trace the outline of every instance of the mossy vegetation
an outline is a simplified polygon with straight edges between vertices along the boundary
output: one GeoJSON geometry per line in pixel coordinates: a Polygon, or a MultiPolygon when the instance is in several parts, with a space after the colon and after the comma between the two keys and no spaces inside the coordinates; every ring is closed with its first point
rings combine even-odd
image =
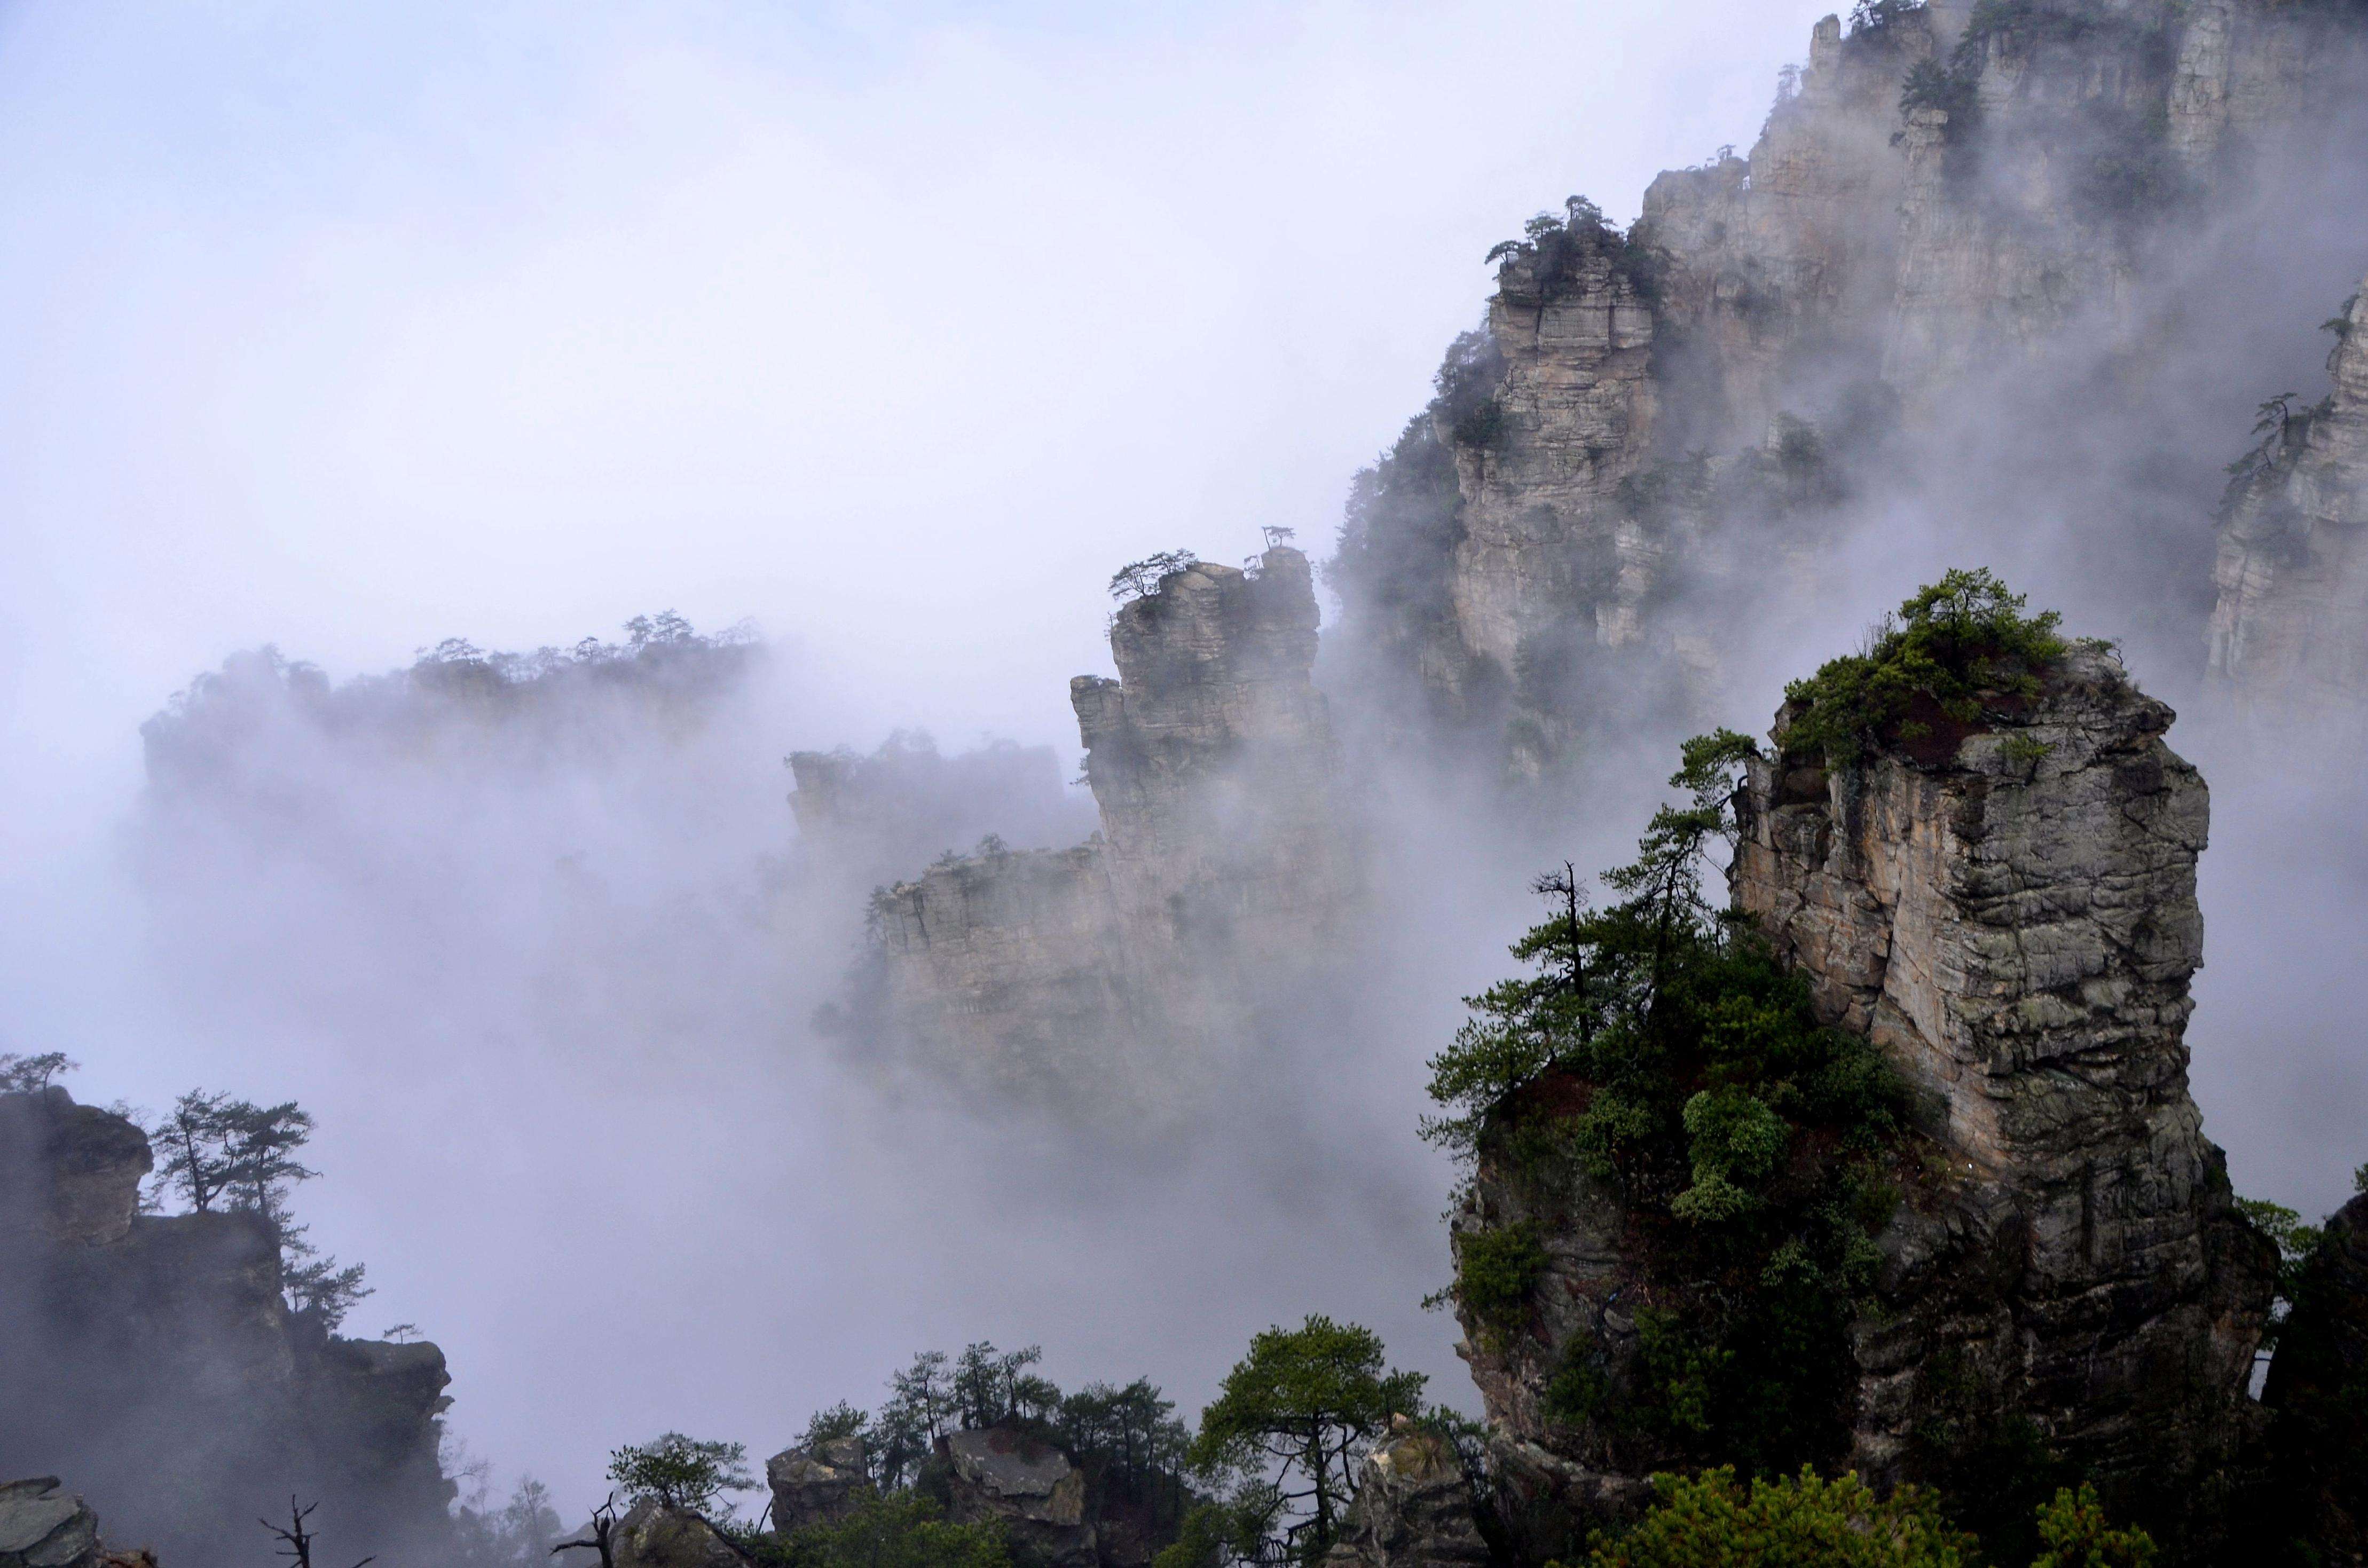
{"type": "Polygon", "coordinates": [[[2039,694],[2044,676],[2068,651],[2056,611],[2025,615],[2026,596],[2013,593],[1987,569],[1952,570],[1938,583],[1921,589],[1876,627],[1861,652],[1827,662],[1813,676],[1785,687],[1790,719],[1779,741],[1788,754],[1821,758],[1827,767],[1848,767],[1877,744],[1926,743],[1974,728],[1988,714],[2021,708],[2039,694]]]}
{"type": "Polygon", "coordinates": [[[2114,1528],[2091,1488],[2061,1489],[2032,1514],[2039,1555],[1994,1559],[1984,1554],[1975,1538],[1951,1525],[1935,1493],[1907,1484],[1880,1497],[1852,1472],[1827,1481],[1809,1469],[1776,1479],[1746,1480],[1725,1467],[1694,1476],[1656,1475],[1656,1502],[1634,1528],[1596,1545],[1588,1568],[1704,1568],[1708,1564],[1748,1563],[1757,1568],[1970,1568],[1986,1562],[2030,1562],[2032,1568],[2148,1568],[2157,1548],[2144,1531],[2114,1528]]]}
{"type": "MultiPolygon", "coordinates": [[[[1707,901],[1700,877],[1710,846],[1736,834],[1731,801],[1739,767],[1757,749],[1742,736],[1725,731],[1687,743],[1674,783],[1688,798],[1654,816],[1634,861],[1603,876],[1617,902],[1591,910],[1568,867],[1538,881],[1554,912],[1511,949],[1530,970],[1468,1000],[1473,1017],[1432,1063],[1431,1095],[1443,1109],[1424,1133],[1501,1180],[1556,1191],[1579,1173],[1618,1196],[1634,1236],[1634,1351],[1583,1338],[1554,1380],[1547,1404],[1555,1418],[1655,1462],[1735,1463],[1757,1474],[1833,1459],[1843,1446],[1848,1320],[1875,1275],[1874,1235],[1896,1202],[1893,1169],[1904,1136],[1904,1089],[1871,1044],[1816,1022],[1804,981],[1785,971],[1756,932],[1707,901]]],[[[1461,1256],[1485,1265],[1459,1271],[1458,1301],[1486,1334],[1503,1332],[1504,1312],[1522,1307],[1543,1259],[1506,1227],[1507,1239],[1460,1238],[1461,1256]]]]}

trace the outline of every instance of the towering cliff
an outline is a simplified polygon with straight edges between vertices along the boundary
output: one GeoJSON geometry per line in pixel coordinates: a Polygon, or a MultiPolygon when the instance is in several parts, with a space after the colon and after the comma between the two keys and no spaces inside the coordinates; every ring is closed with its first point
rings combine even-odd
{"type": "Polygon", "coordinates": [[[867,1021],[891,1040],[969,1085],[1084,1112],[1168,1113],[1181,1108],[1216,1065],[1212,1051],[1241,1032],[1273,963],[1304,961],[1350,897],[1352,875],[1326,706],[1310,682],[1318,625],[1310,566],[1301,551],[1278,546],[1246,571],[1201,562],[1172,571],[1115,615],[1110,638],[1120,678],[1076,677],[1071,689],[1102,830],[1075,849],[953,854],[874,898],[875,969],[867,1021]]]}
{"type": "MultiPolygon", "coordinates": [[[[1980,1507],[2057,1476],[2085,1475],[2192,1562],[2213,1550],[2262,1422],[2246,1390],[2276,1279],[2276,1253],[2239,1213],[2188,1088],[2184,1027],[2203,937],[2194,881],[2208,814],[2203,780],[2163,743],[2171,711],[2136,690],[2110,653],[2089,645],[2064,653],[2032,696],[1994,692],[1975,719],[1901,723],[1847,766],[1782,749],[1794,713],[1779,715],[1777,750],[1750,761],[1736,807],[1733,903],[1765,936],[1824,1025],[1872,1043],[1907,1086],[1908,1126],[1881,1162],[1821,1200],[1881,1216],[1858,1263],[1845,1227],[1836,1280],[1858,1274],[1856,1304],[1831,1341],[1804,1331],[1782,1352],[1804,1389],[1784,1451],[1856,1469],[1875,1483],[1928,1480],[1980,1507]]],[[[1538,1554],[1639,1505],[1647,1473],[1681,1456],[1610,1405],[1574,1399],[1575,1379],[1611,1389],[1715,1388],[1719,1372],[1672,1324],[1686,1295],[1776,1289],[1784,1254],[1753,1282],[1712,1273],[1689,1284],[1689,1211],[1636,1208],[1582,1159],[1523,1159],[1518,1138],[1486,1143],[1458,1222],[1467,1355],[1495,1427],[1506,1516],[1538,1554]],[[1508,1256],[1522,1235],[1537,1244],[1519,1313],[1479,1310],[1473,1260],[1508,1256]]],[[[1554,1116],[1577,1114],[1608,1087],[1573,1082],[1539,1101],[1554,1116]]],[[[1796,1134],[1787,1161],[1818,1160],[1833,1134],[1796,1134]]]]}
{"type": "Polygon", "coordinates": [[[278,1236],[259,1215],[222,1211],[160,1216],[139,1211],[140,1183],[154,1163],[147,1137],[131,1121],[50,1089],[0,1096],[0,1476],[61,1475],[101,1511],[117,1543],[151,1544],[179,1568],[246,1561],[264,1544],[256,1517],[283,1511],[291,1490],[323,1505],[320,1524],[342,1545],[428,1550],[442,1540],[451,1487],[438,1468],[437,1419],[450,1377],[435,1345],[347,1339],[285,1304],[278,1236]]]}
{"type": "MultiPolygon", "coordinates": [[[[1499,733],[1517,773],[1568,759],[1580,733],[1632,720],[1642,707],[1701,708],[1741,609],[1812,597],[1845,533],[1924,515],[1987,544],[1993,560],[2041,545],[2014,532],[2022,515],[2067,517],[2068,538],[2045,548],[2148,575],[2139,606],[2200,631],[2213,462],[2198,461],[2226,428],[2198,416],[2193,377],[2217,376],[2242,391],[2247,364],[2201,345],[2268,256],[2230,262],[2232,237],[2272,226],[2293,166],[2343,165],[2328,139],[2368,100],[2355,8],[2260,0],[1881,0],[1820,22],[1751,152],[1660,176],[1624,234],[1578,199],[1504,246],[1486,327],[1451,351],[1434,402],[1352,497],[1338,566],[1351,628],[1382,666],[1425,693],[1436,716],[1499,733]],[[1959,518],[1954,499],[1977,491],[1999,499],[1959,518]]],[[[2328,219],[2352,267],[2368,249],[2368,221],[2328,219]]]]}
{"type": "Polygon", "coordinates": [[[2368,302],[2356,291],[2328,325],[2337,340],[2328,360],[2332,388],[2320,402],[2296,409],[2286,400],[2264,408],[2261,445],[2241,460],[2221,516],[2214,581],[2218,595],[2210,626],[2210,669],[2244,704],[2299,704],[2324,716],[2359,712],[2368,695],[2368,551],[2361,547],[2368,527],[2368,302]]]}

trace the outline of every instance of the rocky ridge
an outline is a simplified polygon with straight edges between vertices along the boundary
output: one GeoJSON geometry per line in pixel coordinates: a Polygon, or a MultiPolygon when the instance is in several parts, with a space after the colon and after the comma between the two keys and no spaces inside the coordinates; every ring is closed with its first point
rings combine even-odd
{"type": "Polygon", "coordinates": [[[452,1486],[438,1466],[437,1421],[450,1378],[437,1346],[343,1338],[284,1301],[279,1238],[258,1215],[220,1211],[164,1216],[139,1212],[139,1185],[154,1163],[146,1134],[120,1114],[74,1103],[65,1089],[0,1096],[0,1319],[12,1325],[0,1348],[0,1473],[72,1475],[119,1528],[188,1568],[221,1561],[227,1541],[246,1540],[256,1515],[283,1508],[290,1488],[323,1502],[341,1539],[427,1544],[442,1539],[452,1486]]]}
{"type": "MultiPolygon", "coordinates": [[[[1833,1457],[1881,1485],[1911,1479],[1965,1485],[1985,1450],[2021,1443],[2095,1479],[2117,1508],[2148,1520],[2184,1562],[2208,1555],[2226,1522],[2263,1422],[2246,1389],[2275,1285],[2275,1250],[2242,1218],[2188,1089],[2183,1030],[2203,936],[2193,892],[2208,813],[2203,780],[2163,743],[2170,710],[2136,691],[2109,652],[2084,646],[2066,654],[2038,699],[1834,769],[1780,750],[1751,765],[1739,800],[1733,897],[1807,982],[1820,1017],[1873,1040],[1919,1095],[1918,1155],[1903,1172],[1902,1199],[1881,1232],[1874,1293],[1852,1324],[1833,1457]]],[[[1531,1318],[1510,1335],[1464,1313],[1465,1353],[1489,1414],[1503,1517],[1537,1556],[1642,1505],[1652,1460],[1611,1434],[1558,1419],[1549,1394],[1559,1369],[1589,1357],[1619,1369],[1638,1358],[1651,1241],[1609,1189],[1573,1165],[1542,1184],[1484,1155],[1458,1232],[1534,1225],[1545,1254],[1531,1318]]]]}
{"type": "Polygon", "coordinates": [[[2302,144],[2354,64],[2350,23],[2328,9],[2252,0],[2018,0],[1867,6],[1853,28],[1824,17],[1751,150],[1658,176],[1624,234],[1582,201],[1505,247],[1484,332],[1451,352],[1436,401],[1382,465],[1342,539],[1350,625],[1397,678],[1429,696],[1433,715],[1497,732],[1513,771],[1532,776],[1570,756],[1580,732],[1634,715],[1615,690],[1695,707],[1719,671],[1720,625],[1765,598],[1770,576],[1808,588],[1848,523],[1852,494],[1898,477],[1897,437],[1956,426],[2035,470],[2033,442],[2012,411],[2058,399],[2086,415],[2144,399],[2179,312],[2156,297],[2153,279],[2185,266],[2197,234],[2248,201],[2262,149],[2302,144]]]}
{"type": "Polygon", "coordinates": [[[1101,831],[1076,848],[952,855],[875,897],[871,923],[876,963],[865,1014],[877,1032],[971,1088],[1092,1115],[1170,1115],[1195,1096],[1255,989],[1239,982],[1272,952],[1307,954],[1352,896],[1351,859],[1340,816],[1335,746],[1325,700],[1311,684],[1318,623],[1311,568],[1300,551],[1276,546],[1247,571],[1202,562],[1172,571],[1114,616],[1110,635],[1119,679],[1079,676],[1071,686],[1101,831]]]}
{"type": "Polygon", "coordinates": [[[2214,581],[2217,596],[2209,629],[2210,672],[2245,706],[2297,704],[2323,718],[2357,713],[2368,682],[2368,302],[2356,291],[2329,324],[2337,338],[2328,360],[2331,390],[2322,401],[2298,410],[2283,402],[2265,410],[2266,441],[2244,460],[2220,517],[2214,581]]]}

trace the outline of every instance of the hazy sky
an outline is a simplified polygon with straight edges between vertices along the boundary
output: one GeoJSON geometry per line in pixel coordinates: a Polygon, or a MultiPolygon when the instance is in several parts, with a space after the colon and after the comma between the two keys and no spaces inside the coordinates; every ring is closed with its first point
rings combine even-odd
{"type": "MultiPolygon", "coordinates": [[[[324,1112],[318,1240],[371,1261],[381,1290],[356,1326],[416,1320],[455,1351],[458,1426],[508,1469],[531,1462],[575,1496],[601,1447],[676,1421],[780,1441],[810,1399],[871,1396],[889,1354],[967,1323],[1052,1342],[1059,1376],[1208,1373],[1156,1347],[1199,1327],[1189,1301],[1140,1324],[1095,1317],[1095,1269],[1062,1254],[1065,1237],[1141,1230],[1178,1196],[1102,1194],[1075,1220],[1040,1213],[1026,1278],[978,1282],[985,1258],[928,1227],[927,1190],[889,1205],[922,1256],[902,1279],[977,1285],[977,1315],[882,1300],[851,1348],[784,1283],[826,1273],[846,1217],[780,1185],[821,1156],[750,1160],[702,1146],[672,1187],[602,1215],[620,1248],[563,1316],[478,1267],[498,1245],[523,1277],[561,1277],[586,1261],[551,1239],[618,1198],[591,1158],[485,1146],[517,1082],[439,1055],[432,1127],[367,1110],[409,1063],[380,1062],[342,1089],[335,1055],[206,1032],[137,967],[119,838],[139,783],[138,723],[198,670],[265,641],[344,674],[390,667],[448,634],[501,647],[566,642],[668,606],[710,627],[751,615],[789,653],[798,732],[752,738],[752,757],[925,723],[953,744],[989,731],[1076,749],[1065,678],[1104,665],[1102,583],[1119,562],[1177,544],[1231,560],[1277,523],[1325,554],[1347,481],[1422,403],[1443,345],[1480,313],[1486,247],[1575,191],[1629,219],[1651,174],[1749,141],[1821,6],[1717,3],[1099,6],[122,5],[80,0],[0,11],[0,1045],[82,1056],[81,1096],[161,1102],[193,1080],[302,1095],[324,1112]],[[714,1256],[651,1240],[685,1191],[709,1201],[768,1305],[717,1313],[740,1336],[647,1353],[714,1256]],[[586,1359],[613,1321],[642,1360],[587,1394],[586,1359]],[[768,1335],[793,1376],[751,1388],[768,1335]],[[1070,1322],[1027,1317],[1046,1294],[1070,1301],[1070,1322]]],[[[1249,1286],[1212,1337],[1235,1346],[1269,1308],[1249,1286]]],[[[1338,1221],[1343,1311],[1355,1309],[1356,1215],[1338,1221]]],[[[1440,1319],[1411,1359],[1452,1369],[1440,1319]]],[[[1374,1207],[1433,1213],[1420,1182],[1374,1207]]]]}

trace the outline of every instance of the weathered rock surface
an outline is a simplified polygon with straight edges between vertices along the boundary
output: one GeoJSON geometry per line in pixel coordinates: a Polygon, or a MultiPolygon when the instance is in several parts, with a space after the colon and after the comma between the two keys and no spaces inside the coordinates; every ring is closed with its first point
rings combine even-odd
{"type": "Polygon", "coordinates": [[[2049,1445],[2195,1551],[2209,1544],[2258,1415],[2245,1392],[2275,1281],[2275,1251],[2235,1209],[2220,1151],[2204,1138],[2187,1080],[2189,983],[2203,957],[2194,876],[2209,818],[2204,783],[2162,740],[2172,712],[2135,689],[2112,653],[2083,646],[2067,655],[2036,703],[1961,736],[1945,733],[1830,774],[1783,757],[1754,766],[1740,806],[1746,833],[1732,872],[1735,898],[1808,980],[1820,1014],[1874,1040],[1926,1097],[1940,1167],[1884,1234],[1884,1307],[1858,1328],[1853,1461],[1881,1479],[1945,1469],[1951,1456],[1918,1452],[1918,1430],[1974,1386],[1987,1415],[2030,1421],[2049,1445]]]}
{"type": "Polygon", "coordinates": [[[836,1523],[855,1512],[873,1494],[863,1441],[849,1437],[821,1445],[813,1452],[794,1448],[775,1455],[767,1461],[766,1475],[773,1501],[772,1517],[775,1529],[784,1534],[815,1524],[836,1523]]]}
{"type": "Polygon", "coordinates": [[[1350,860],[1340,817],[1334,744],[1324,700],[1311,684],[1317,616],[1310,568],[1302,552],[1279,546],[1260,557],[1255,573],[1203,562],[1171,573],[1114,616],[1110,639],[1121,678],[1079,677],[1071,685],[1102,830],[1077,848],[952,856],[875,899],[872,927],[879,961],[878,1028],[971,1086],[1085,1113],[1159,1114],[1190,1103],[1250,989],[1241,980],[1269,952],[1302,953],[1350,897],[1350,860]]]}
{"type": "MultiPolygon", "coordinates": [[[[2240,1214],[2187,1086],[2189,983],[2203,957],[2194,879],[2209,813],[2202,778],[2163,742],[2171,710],[2136,690],[2112,654],[2084,645],[2066,655],[2037,700],[2001,703],[1986,722],[1884,748],[1842,770],[1780,753],[1753,764],[1736,804],[1742,836],[1731,871],[1733,897],[1807,982],[1821,1017],[1874,1040],[1919,1095],[1925,1154],[1879,1244],[1877,1301],[1852,1324],[1836,1457],[1880,1485],[1906,1479],[1964,1485],[1969,1445],[2019,1429],[2096,1479],[2115,1507],[2147,1520],[2181,1561],[2201,1560],[2218,1540],[2261,1417],[2245,1392],[2275,1283],[2275,1251],[2240,1214]]],[[[1548,1190],[1508,1179],[1485,1161],[1459,1226],[1533,1223],[1549,1258],[1531,1327],[1492,1336],[1469,1321],[1466,1354],[1490,1415],[1508,1521],[1541,1520],[1565,1542],[1641,1505],[1656,1458],[1612,1431],[1574,1430],[1547,1415],[1547,1385],[1577,1345],[1613,1368],[1634,1360],[1649,1228],[1634,1228],[1614,1196],[1574,1166],[1548,1190]]]]}
{"type": "Polygon", "coordinates": [[[1369,1451],[1360,1467],[1356,1497],[1342,1520],[1340,1534],[1326,1558],[1327,1568],[1479,1568],[1493,1557],[1477,1527],[1469,1483],[1455,1453],[1444,1440],[1433,1435],[1401,1429],[1369,1451]]]}
{"type": "Polygon", "coordinates": [[[1057,1568],[1089,1568],[1098,1561],[1096,1531],[1085,1517],[1086,1477],[1057,1447],[1018,1432],[996,1427],[955,1432],[939,1439],[939,1454],[948,1463],[949,1518],[956,1523],[999,1521],[1021,1556],[1057,1568]]]}
{"type": "Polygon", "coordinates": [[[2249,472],[2233,485],[2220,520],[2214,582],[2217,596],[2209,629],[2210,670],[2244,705],[2297,706],[2321,714],[2358,715],[2368,701],[2368,300],[2356,291],[2338,319],[2338,340],[2328,360],[2332,390],[2320,403],[2278,415],[2249,472]]]}
{"type": "Polygon", "coordinates": [[[0,1568],[88,1568],[98,1560],[100,1551],[97,1515],[77,1496],[62,1492],[58,1478],[51,1475],[0,1483],[0,1568]]]}
{"type": "MultiPolygon", "coordinates": [[[[1724,622],[1786,582],[1815,585],[1824,551],[1843,536],[1852,494],[1897,477],[1898,441],[1945,432],[1942,468],[1973,442],[2039,474],[2051,430],[2026,426],[2016,411],[2061,401],[2067,432],[2110,381],[2115,403],[2152,398],[2180,417],[2180,375],[2163,352],[2183,311],[2226,308],[2216,298],[2166,304],[2195,265],[2197,235],[2260,222],[2260,170],[2338,119],[2329,96],[2359,95],[2356,19],[2269,0],[2048,0],[2009,6],[1937,0],[1850,29],[1824,17],[1751,150],[1658,176],[1625,235],[1577,217],[1564,238],[1516,249],[1501,263],[1483,347],[1450,355],[1431,437],[1452,451],[1455,493],[1443,518],[1423,506],[1361,524],[1396,537],[1349,541],[1366,570],[1343,577],[1351,626],[1445,713],[1499,723],[1513,770],[1531,774],[1569,753],[1579,726],[1603,723],[1604,691],[1636,683],[1679,701],[1714,676],[1724,622]]],[[[2340,534],[2320,539],[2300,582],[2273,586],[2295,528],[2263,512],[2233,524],[2223,551],[2223,603],[2291,593],[2296,616],[2359,591],[2340,534]]],[[[2274,666],[2293,660],[2290,636],[2229,608],[2214,644],[2274,666]]],[[[2358,676],[2358,637],[2315,655],[2337,679],[2358,676]]],[[[2057,478],[2097,459],[2067,448],[2057,478]]]]}
{"type": "Polygon", "coordinates": [[[0,1471],[71,1473],[127,1536],[158,1545],[166,1560],[199,1568],[298,1489],[335,1518],[337,1541],[430,1548],[442,1539],[452,1486],[439,1470],[438,1422],[450,1376],[436,1346],[344,1339],[285,1303],[279,1239],[261,1217],[239,1211],[152,1216],[137,1213],[138,1181],[154,1165],[146,1136],[128,1120],[51,1089],[0,1097],[0,1471]]]}
{"type": "Polygon", "coordinates": [[[2283,1328],[2262,1394],[2273,1415],[2271,1500],[2260,1528],[2271,1539],[2294,1540],[2317,1556],[2296,1558],[2351,1568],[2368,1562],[2368,1195],[2355,1198],[2328,1221],[2319,1250],[2307,1265],[2292,1315],[2283,1328]]]}
{"type": "Polygon", "coordinates": [[[644,1499],[618,1519],[611,1543],[617,1568],[741,1568],[750,1560],[697,1513],[666,1507],[654,1499],[644,1499]]]}

